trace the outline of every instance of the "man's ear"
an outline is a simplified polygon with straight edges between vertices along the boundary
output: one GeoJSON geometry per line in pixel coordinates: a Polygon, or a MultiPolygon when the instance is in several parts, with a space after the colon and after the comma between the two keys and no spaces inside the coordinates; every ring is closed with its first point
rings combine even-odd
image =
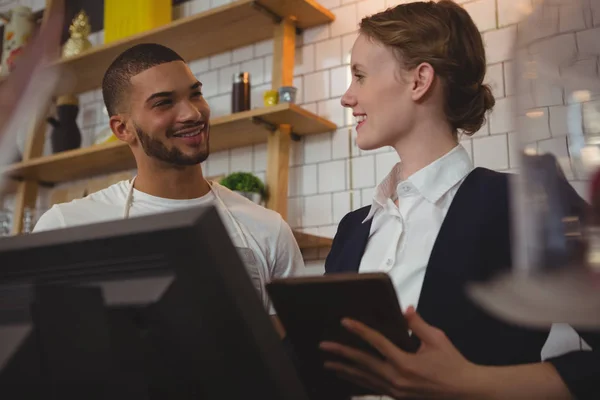
{"type": "Polygon", "coordinates": [[[126,120],[122,115],[116,114],[118,115],[111,116],[109,122],[110,127],[113,133],[118,139],[127,143],[131,144],[137,139],[134,133],[130,131],[127,127],[126,120]]]}

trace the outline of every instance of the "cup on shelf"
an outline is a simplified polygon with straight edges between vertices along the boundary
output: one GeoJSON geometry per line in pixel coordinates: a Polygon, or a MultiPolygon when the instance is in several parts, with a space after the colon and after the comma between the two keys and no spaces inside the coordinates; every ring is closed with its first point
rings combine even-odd
{"type": "Polygon", "coordinates": [[[297,88],[293,86],[283,86],[281,87],[280,87],[278,92],[279,98],[279,102],[282,103],[294,103],[296,102],[296,98],[297,88]]]}
{"type": "Polygon", "coordinates": [[[279,98],[279,94],[277,90],[267,90],[263,93],[264,107],[273,106],[277,104],[278,104],[279,98]]]}

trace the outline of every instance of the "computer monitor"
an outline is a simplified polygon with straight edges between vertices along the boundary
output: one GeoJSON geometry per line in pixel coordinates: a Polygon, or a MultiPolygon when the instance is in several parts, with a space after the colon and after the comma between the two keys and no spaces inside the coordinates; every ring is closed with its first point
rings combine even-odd
{"type": "Polygon", "coordinates": [[[215,208],[211,206],[0,239],[0,398],[52,398],[76,392],[88,399],[266,399],[307,400],[307,395],[233,244],[215,208]]]}

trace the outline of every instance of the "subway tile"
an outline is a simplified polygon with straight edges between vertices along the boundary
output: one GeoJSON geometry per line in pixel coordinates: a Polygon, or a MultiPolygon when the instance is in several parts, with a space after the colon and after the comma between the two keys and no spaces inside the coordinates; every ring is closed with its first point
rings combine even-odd
{"type": "Polygon", "coordinates": [[[319,195],[304,197],[304,209],[302,221],[304,226],[307,227],[333,224],[332,223],[333,218],[332,215],[332,198],[331,194],[323,194],[319,195]]]}
{"type": "Polygon", "coordinates": [[[306,103],[301,106],[301,107],[306,110],[316,115],[318,115],[317,107],[317,103],[306,103]]]}
{"type": "Polygon", "coordinates": [[[581,3],[573,2],[570,4],[561,4],[559,12],[559,31],[562,32],[573,31],[585,29],[591,27],[591,14],[584,9],[581,3]]]}
{"type": "Polygon", "coordinates": [[[266,171],[267,159],[267,144],[258,144],[254,146],[254,172],[266,171]]]}
{"type": "Polygon", "coordinates": [[[386,152],[386,153],[375,154],[375,173],[376,185],[383,181],[385,177],[389,174],[393,167],[400,161],[397,152],[386,152]]]}
{"type": "Polygon", "coordinates": [[[317,70],[325,69],[329,68],[336,67],[342,64],[342,54],[341,37],[336,37],[315,44],[315,53],[316,57],[315,61],[317,70]]]}
{"type": "Polygon", "coordinates": [[[311,165],[307,165],[289,168],[289,175],[288,184],[289,196],[299,196],[312,195],[317,193],[317,168],[315,164],[311,165]]]}
{"type": "Polygon", "coordinates": [[[556,136],[565,135],[569,133],[568,123],[569,106],[559,105],[560,106],[549,107],[550,131],[552,136],[556,136]]]}
{"type": "Polygon", "coordinates": [[[210,57],[209,61],[211,69],[215,69],[227,66],[227,65],[231,64],[232,60],[232,53],[229,51],[227,52],[215,55],[210,57]]]}
{"type": "Polygon", "coordinates": [[[535,141],[545,139],[551,137],[550,132],[548,109],[546,108],[540,108],[528,111],[525,116],[519,116],[519,124],[518,129],[521,136],[522,140],[528,141],[532,143],[535,141]]]}
{"type": "Polygon", "coordinates": [[[254,47],[253,45],[249,45],[233,50],[232,56],[232,60],[234,63],[238,63],[250,60],[254,57],[254,47]]]}
{"type": "Polygon", "coordinates": [[[512,58],[512,51],[514,39],[516,35],[516,31],[515,27],[500,28],[502,29],[487,32],[483,34],[483,37],[485,45],[487,62],[491,64],[508,60],[512,58]]]}
{"type": "Polygon", "coordinates": [[[474,165],[477,167],[485,167],[490,169],[501,170],[509,168],[508,159],[508,150],[507,135],[494,135],[487,137],[473,139],[473,151],[474,165]]]}
{"type": "Polygon", "coordinates": [[[518,134],[516,132],[508,133],[508,149],[509,163],[509,167],[514,169],[519,168],[521,164],[520,149],[520,143],[518,134]]]}
{"type": "Polygon", "coordinates": [[[210,154],[208,161],[208,166],[207,176],[212,177],[218,176],[225,175],[229,174],[229,150],[224,150],[226,151],[221,151],[210,154]]]}
{"type": "Polygon", "coordinates": [[[199,13],[204,12],[210,9],[210,1],[208,0],[191,0],[190,2],[189,0],[187,11],[189,15],[193,15],[199,13]]]}
{"type": "Polygon", "coordinates": [[[211,4],[211,8],[215,8],[223,6],[231,3],[233,1],[231,0],[210,0],[211,4]]]}
{"type": "Polygon", "coordinates": [[[306,136],[304,142],[304,160],[305,164],[308,164],[331,160],[332,148],[332,139],[331,141],[332,134],[328,132],[321,134],[306,136]]]}
{"type": "Polygon", "coordinates": [[[240,72],[248,72],[250,75],[250,81],[252,86],[261,84],[265,83],[265,66],[263,58],[259,58],[248,61],[242,63],[240,68],[240,72]]]}
{"type": "Polygon", "coordinates": [[[304,80],[302,76],[295,76],[293,80],[293,85],[296,89],[296,104],[300,104],[304,103],[304,83],[303,85],[304,80]]]}
{"type": "Polygon", "coordinates": [[[358,16],[356,4],[349,4],[332,10],[336,17],[335,21],[331,22],[331,37],[341,36],[348,33],[354,32],[358,30],[358,16]]]}
{"type": "Polygon", "coordinates": [[[263,41],[255,43],[254,46],[254,56],[256,57],[260,57],[272,54],[273,52],[273,46],[274,44],[273,39],[268,39],[263,41]]]}
{"type": "Polygon", "coordinates": [[[287,222],[291,228],[296,229],[303,225],[302,217],[304,213],[304,197],[289,197],[288,200],[288,209],[287,222]]]}
{"type": "Polygon", "coordinates": [[[351,204],[351,198],[352,194],[348,190],[343,192],[333,193],[333,222],[336,224],[340,222],[343,217],[351,211],[350,202],[351,204]]]}
{"type": "Polygon", "coordinates": [[[543,107],[550,106],[559,105],[563,104],[563,90],[561,86],[552,85],[548,83],[544,83],[539,81],[532,82],[533,98],[534,103],[535,107],[543,107]]]}
{"type": "Polygon", "coordinates": [[[330,24],[322,25],[307,29],[303,32],[302,41],[305,44],[309,44],[328,39],[330,36],[330,24]]]}
{"type": "Polygon", "coordinates": [[[504,71],[505,93],[506,96],[511,96],[515,94],[515,84],[514,78],[515,80],[514,69],[515,67],[513,61],[503,62],[504,66],[504,71]]]}
{"type": "Polygon", "coordinates": [[[92,127],[98,123],[99,117],[100,108],[99,103],[95,102],[82,107],[82,128],[87,128],[92,127]]]}
{"type": "Polygon", "coordinates": [[[504,77],[503,64],[499,63],[487,67],[486,76],[483,83],[489,84],[492,90],[492,92],[495,98],[501,98],[505,96],[504,87],[504,77]]]}
{"type": "Polygon", "coordinates": [[[294,73],[297,75],[302,75],[314,72],[315,68],[315,46],[316,45],[312,44],[297,47],[296,51],[295,62],[295,66],[294,73]]]}
{"type": "Polygon", "coordinates": [[[494,108],[489,116],[490,132],[493,135],[499,133],[506,133],[514,130],[513,102],[514,98],[503,98],[501,99],[497,99],[494,108]]]}
{"type": "Polygon", "coordinates": [[[202,91],[205,98],[209,98],[214,96],[218,94],[219,82],[219,71],[218,70],[202,73],[196,75],[197,79],[202,83],[202,91]]]}
{"type": "Polygon", "coordinates": [[[361,1],[357,3],[358,19],[359,21],[363,18],[377,13],[386,10],[385,0],[368,0],[366,1],[361,1]]]}
{"type": "Polygon", "coordinates": [[[305,85],[304,90],[304,97],[306,102],[312,102],[327,99],[330,95],[329,71],[321,71],[315,73],[304,75],[304,82],[305,85]]]}
{"type": "Polygon", "coordinates": [[[468,3],[464,7],[471,17],[479,30],[481,32],[490,30],[496,28],[496,13],[495,0],[480,0],[468,3]]]}
{"type": "Polygon", "coordinates": [[[361,207],[370,206],[371,206],[373,202],[373,198],[375,191],[375,187],[369,187],[371,188],[366,188],[361,190],[361,207]]]}
{"type": "Polygon", "coordinates": [[[338,126],[346,126],[346,113],[344,109],[340,104],[340,98],[333,98],[333,99],[322,101],[318,103],[318,115],[329,120],[338,126]]]}
{"type": "Polygon", "coordinates": [[[357,189],[375,186],[375,160],[373,155],[370,155],[353,158],[351,160],[352,184],[352,188],[357,189]]]}
{"type": "Polygon", "coordinates": [[[351,34],[344,35],[342,38],[342,60],[343,64],[350,64],[351,60],[351,54],[352,48],[356,39],[358,35],[357,33],[349,33],[351,34]]]}
{"type": "Polygon", "coordinates": [[[600,54],[600,42],[597,37],[600,37],[600,28],[596,28],[594,29],[590,29],[579,32],[576,33],[576,37],[577,47],[580,52],[588,54],[600,54]]]}
{"type": "Polygon", "coordinates": [[[269,55],[264,57],[264,64],[265,78],[265,82],[272,82],[273,61],[273,55],[269,55]]]}
{"type": "Polygon", "coordinates": [[[328,9],[338,7],[342,4],[341,0],[319,0],[319,4],[324,7],[328,9]]]}
{"type": "Polygon", "coordinates": [[[332,133],[332,159],[340,159],[349,157],[352,145],[352,135],[351,128],[341,128],[332,133]]]}
{"type": "Polygon", "coordinates": [[[231,159],[230,160],[230,168],[231,172],[251,172],[253,169],[253,149],[252,146],[233,149],[230,152],[231,159]]]}
{"type": "Polygon", "coordinates": [[[192,73],[196,75],[207,72],[210,68],[209,63],[209,58],[199,58],[201,59],[196,59],[188,62],[188,66],[192,72],[192,73]]]}
{"type": "Polygon", "coordinates": [[[341,67],[330,69],[331,96],[337,97],[341,97],[346,92],[348,88],[351,83],[352,77],[351,69],[347,66],[341,66],[341,67]]]}
{"type": "Polygon", "coordinates": [[[319,193],[338,192],[346,189],[346,164],[345,160],[337,160],[318,164],[318,189],[319,193]]]}
{"type": "Polygon", "coordinates": [[[526,14],[532,8],[531,0],[497,0],[498,14],[498,22],[500,27],[503,27],[507,25],[515,24],[523,19],[526,14]]]}
{"type": "Polygon", "coordinates": [[[222,116],[228,115],[232,113],[231,104],[231,93],[221,95],[212,97],[209,99],[207,101],[211,109],[211,118],[216,118],[222,116]]]}
{"type": "Polygon", "coordinates": [[[290,148],[290,155],[289,166],[295,166],[302,165],[304,161],[304,138],[299,141],[292,141],[290,148]]]}
{"type": "Polygon", "coordinates": [[[460,145],[465,149],[468,154],[472,162],[473,160],[473,139],[467,138],[460,140],[460,145]]]}
{"type": "Polygon", "coordinates": [[[225,93],[231,93],[232,91],[233,79],[233,75],[240,72],[240,64],[235,64],[230,66],[224,67],[219,70],[219,78],[218,91],[220,94],[225,93]]]}

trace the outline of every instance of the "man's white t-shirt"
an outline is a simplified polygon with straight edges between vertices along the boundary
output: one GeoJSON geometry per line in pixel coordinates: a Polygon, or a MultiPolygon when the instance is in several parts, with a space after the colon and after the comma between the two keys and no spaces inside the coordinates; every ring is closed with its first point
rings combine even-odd
{"type": "MultiPolygon", "coordinates": [[[[249,274],[266,310],[272,315],[276,314],[265,290],[265,284],[274,278],[293,276],[304,267],[304,261],[297,243],[289,226],[277,212],[262,207],[224,187],[215,182],[211,182],[212,191],[200,198],[180,200],[156,197],[134,189],[128,217],[133,217],[211,204],[215,205],[231,238],[247,268],[249,274]],[[222,201],[237,223],[244,237],[242,238],[230,216],[215,197],[215,192],[222,201]],[[249,247],[244,249],[244,239],[249,247]]],[[[123,219],[131,182],[125,180],[112,185],[107,188],[71,202],[54,205],[40,217],[32,232],[37,232],[114,220],[123,219]]]]}

